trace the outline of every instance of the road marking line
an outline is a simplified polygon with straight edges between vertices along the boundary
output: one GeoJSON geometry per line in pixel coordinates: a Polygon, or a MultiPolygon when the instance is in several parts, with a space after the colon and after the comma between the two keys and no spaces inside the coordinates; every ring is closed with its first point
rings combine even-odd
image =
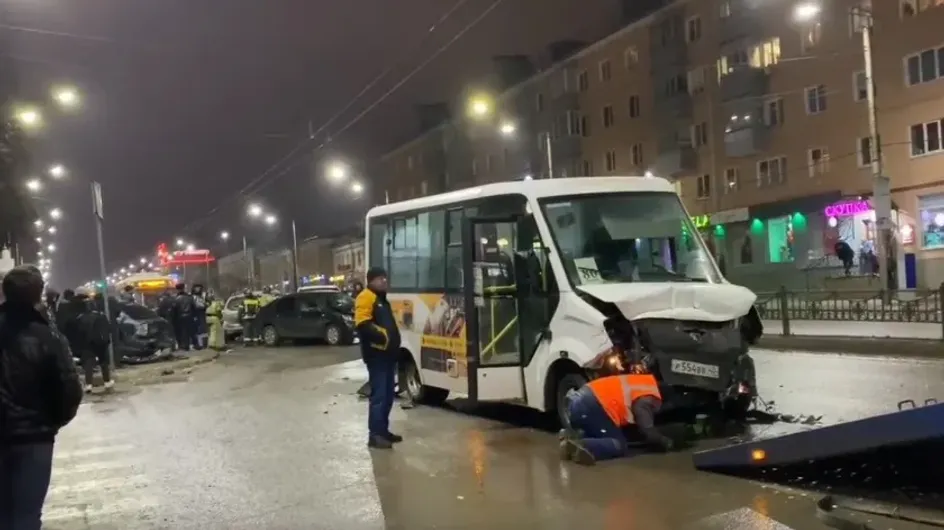
{"type": "Polygon", "coordinates": [[[108,472],[112,475],[122,470],[126,473],[134,470],[141,466],[139,462],[127,460],[94,460],[92,461],[54,466],[52,474],[53,482],[62,477],[71,477],[77,475],[100,475],[108,472]]]}
{"type": "Polygon", "coordinates": [[[43,512],[43,523],[57,522],[61,523],[73,520],[87,520],[97,525],[101,523],[108,524],[109,520],[122,515],[133,515],[137,516],[160,505],[155,499],[148,497],[140,498],[116,499],[113,504],[105,505],[86,503],[75,503],[59,505],[45,505],[43,512]]]}
{"type": "Polygon", "coordinates": [[[743,507],[738,509],[720,513],[700,519],[693,525],[689,528],[701,530],[725,530],[733,528],[763,528],[766,530],[794,530],[793,528],[785,525],[759,512],[747,507],[743,507]]]}
{"type": "Polygon", "coordinates": [[[116,444],[114,445],[102,445],[89,447],[81,449],[61,451],[57,450],[54,456],[54,461],[60,461],[112,454],[133,451],[136,447],[131,444],[116,444]]]}
{"type": "Polygon", "coordinates": [[[95,492],[101,494],[107,491],[116,489],[127,490],[144,487],[150,483],[146,476],[142,475],[136,475],[126,476],[115,476],[107,478],[83,480],[77,482],[64,484],[58,483],[51,484],[47,498],[52,498],[89,492],[95,492]]]}

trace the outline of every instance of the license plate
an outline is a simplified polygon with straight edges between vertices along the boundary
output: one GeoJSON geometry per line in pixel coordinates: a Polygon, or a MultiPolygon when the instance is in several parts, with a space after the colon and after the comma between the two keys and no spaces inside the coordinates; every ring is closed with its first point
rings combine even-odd
{"type": "Polygon", "coordinates": [[[679,360],[671,360],[671,371],[676,373],[688,375],[718,379],[719,377],[719,367],[716,365],[711,365],[689,361],[679,360]]]}

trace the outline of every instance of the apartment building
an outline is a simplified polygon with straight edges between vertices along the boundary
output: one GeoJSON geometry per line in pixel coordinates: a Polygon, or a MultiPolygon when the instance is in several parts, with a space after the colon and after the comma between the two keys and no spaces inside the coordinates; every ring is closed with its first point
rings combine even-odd
{"type": "Polygon", "coordinates": [[[560,54],[555,65],[496,95],[491,120],[469,120],[462,105],[453,105],[440,126],[386,156],[388,197],[395,200],[503,179],[547,177],[549,165],[555,176],[653,174],[672,179],[730,280],[761,290],[818,288],[840,272],[833,248],[840,239],[856,250],[870,248],[875,237],[869,134],[861,27],[870,16],[874,22],[873,59],[883,171],[891,180],[896,236],[897,280],[899,287],[935,287],[944,281],[944,52],[944,0],[819,0],[816,4],[794,0],[679,0],[574,53],[560,54]],[[515,124],[515,135],[501,135],[504,120],[515,124]],[[798,8],[816,5],[818,11],[806,10],[807,18],[798,18],[798,8]],[[546,155],[550,136],[551,164],[546,155]]]}
{"type": "Polygon", "coordinates": [[[847,0],[820,0],[817,16],[803,20],[795,16],[800,2],[760,0],[680,1],[587,48],[576,58],[581,110],[589,125],[582,132],[583,174],[651,173],[677,180],[682,196],[731,279],[758,289],[819,287],[838,267],[832,250],[836,240],[845,240],[856,250],[874,238],[874,213],[868,200],[872,186],[862,39],[859,31],[868,12],[874,19],[873,58],[884,173],[891,178],[898,240],[899,286],[938,286],[944,279],[944,88],[944,38],[937,29],[944,26],[944,0],[890,0],[870,3],[847,0]]]}

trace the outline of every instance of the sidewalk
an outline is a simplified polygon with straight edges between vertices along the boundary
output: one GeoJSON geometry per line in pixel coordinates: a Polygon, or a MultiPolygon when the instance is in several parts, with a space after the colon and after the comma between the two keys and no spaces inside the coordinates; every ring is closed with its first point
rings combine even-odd
{"type": "MultiPolygon", "coordinates": [[[[139,365],[128,365],[115,370],[114,379],[120,386],[155,384],[179,378],[189,372],[194,367],[214,361],[221,353],[213,350],[200,350],[165,361],[139,365]]],[[[82,372],[80,365],[78,372],[82,372]]]]}
{"type": "Polygon", "coordinates": [[[944,331],[941,324],[862,321],[816,321],[790,320],[790,336],[783,336],[783,326],[781,321],[764,321],[764,334],[757,347],[776,350],[821,352],[920,357],[944,358],[944,331]]]}

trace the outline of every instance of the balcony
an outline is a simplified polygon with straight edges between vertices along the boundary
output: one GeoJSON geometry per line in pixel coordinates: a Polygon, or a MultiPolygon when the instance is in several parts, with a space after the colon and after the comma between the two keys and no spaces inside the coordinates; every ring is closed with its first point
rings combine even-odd
{"type": "Polygon", "coordinates": [[[768,92],[769,86],[769,74],[766,69],[745,66],[737,68],[723,76],[720,81],[720,96],[722,101],[730,101],[745,98],[764,96],[768,92]]]}
{"type": "Polygon", "coordinates": [[[666,146],[667,150],[661,150],[657,158],[655,166],[657,175],[664,177],[675,177],[696,171],[698,167],[698,159],[697,154],[690,144],[683,144],[677,143],[673,146],[666,146]]]}
{"type": "Polygon", "coordinates": [[[691,96],[687,93],[678,93],[670,95],[657,92],[654,98],[654,108],[656,116],[663,119],[687,119],[692,117],[693,111],[693,102],[691,96]]]}
{"type": "Polygon", "coordinates": [[[721,17],[719,25],[719,44],[723,44],[742,39],[758,36],[763,34],[763,27],[759,9],[753,8],[745,5],[734,9],[730,15],[726,17],[721,17]]]}
{"type": "Polygon", "coordinates": [[[725,152],[728,157],[747,157],[754,156],[762,152],[766,149],[769,138],[769,129],[759,120],[743,127],[726,132],[724,136],[725,152]]]}

